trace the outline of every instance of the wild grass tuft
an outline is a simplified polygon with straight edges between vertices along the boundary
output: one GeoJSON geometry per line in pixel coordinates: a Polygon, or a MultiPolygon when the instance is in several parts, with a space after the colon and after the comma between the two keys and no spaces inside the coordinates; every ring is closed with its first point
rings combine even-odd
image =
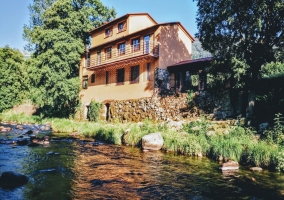
{"type": "Polygon", "coordinates": [[[223,136],[214,136],[216,137],[212,137],[210,141],[211,151],[214,157],[218,157],[221,156],[226,159],[232,159],[236,161],[239,161],[242,155],[243,151],[243,147],[240,141],[237,137],[223,136]]]}
{"type": "Polygon", "coordinates": [[[42,118],[39,116],[34,116],[28,115],[24,113],[18,114],[13,113],[13,111],[11,110],[6,112],[0,113],[0,121],[8,121],[15,122],[20,124],[21,123],[42,123],[42,118]]]}
{"type": "Polygon", "coordinates": [[[271,164],[276,164],[277,162],[277,156],[279,151],[279,147],[276,145],[272,145],[268,143],[265,141],[260,141],[258,142],[252,143],[252,144],[248,146],[247,151],[248,156],[247,154],[248,161],[252,162],[253,163],[257,166],[268,166],[271,164]]]}

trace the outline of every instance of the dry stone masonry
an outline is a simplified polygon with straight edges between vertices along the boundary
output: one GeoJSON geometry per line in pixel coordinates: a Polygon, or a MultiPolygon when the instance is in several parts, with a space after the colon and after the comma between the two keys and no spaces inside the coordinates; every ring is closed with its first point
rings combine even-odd
{"type": "Polygon", "coordinates": [[[179,97],[172,96],[164,97],[160,97],[144,98],[132,100],[128,100],[114,101],[110,102],[109,111],[108,115],[110,120],[112,121],[116,119],[123,122],[135,122],[142,121],[148,118],[155,121],[176,120],[180,120],[184,118],[188,117],[188,109],[186,97],[186,94],[183,94],[179,97]]]}
{"type": "Polygon", "coordinates": [[[205,92],[195,92],[193,95],[193,106],[188,105],[187,97],[187,93],[180,93],[177,95],[161,96],[157,96],[149,98],[145,98],[130,100],[118,100],[108,101],[104,103],[105,107],[103,110],[103,115],[105,119],[106,115],[108,120],[111,121],[117,120],[121,122],[138,122],[143,120],[148,119],[155,121],[178,121],[186,119],[190,119],[201,116],[199,114],[205,114],[212,115],[212,118],[219,119],[224,119],[233,115],[233,110],[230,104],[230,99],[228,95],[224,95],[220,98],[213,97],[209,94],[205,92]]]}

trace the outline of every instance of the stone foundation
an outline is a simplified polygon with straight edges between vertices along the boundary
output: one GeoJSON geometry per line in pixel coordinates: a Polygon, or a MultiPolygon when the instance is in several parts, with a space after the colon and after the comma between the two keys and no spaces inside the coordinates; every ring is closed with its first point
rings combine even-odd
{"type": "Polygon", "coordinates": [[[101,114],[108,117],[108,121],[112,121],[117,120],[121,122],[137,122],[142,121],[148,118],[149,119],[155,121],[172,121],[170,120],[178,121],[186,119],[188,120],[193,118],[198,117],[202,114],[210,116],[215,119],[224,119],[230,117],[234,114],[233,109],[230,102],[230,97],[228,92],[226,92],[219,97],[220,98],[211,96],[208,92],[203,91],[199,92],[192,93],[192,102],[190,106],[188,104],[187,97],[187,93],[182,93],[175,95],[165,96],[161,96],[149,98],[145,98],[130,100],[119,100],[107,101],[108,108],[105,107],[101,114]]]}
{"type": "Polygon", "coordinates": [[[112,121],[116,119],[123,122],[135,122],[142,121],[148,118],[155,121],[177,120],[181,120],[185,118],[190,118],[189,111],[187,104],[186,94],[182,94],[178,97],[174,96],[161,97],[143,98],[139,99],[131,100],[111,101],[109,108],[109,120],[112,121]]]}

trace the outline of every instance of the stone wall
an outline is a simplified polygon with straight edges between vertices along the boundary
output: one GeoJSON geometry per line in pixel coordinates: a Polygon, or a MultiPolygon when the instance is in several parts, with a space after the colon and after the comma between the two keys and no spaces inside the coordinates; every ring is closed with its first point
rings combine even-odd
{"type": "Polygon", "coordinates": [[[122,122],[137,122],[142,121],[148,118],[155,121],[171,121],[169,120],[179,121],[185,119],[190,119],[198,117],[202,114],[207,115],[215,119],[224,119],[230,117],[234,114],[234,110],[231,105],[229,92],[225,92],[218,97],[216,96],[214,97],[207,92],[203,91],[199,92],[192,93],[192,103],[188,105],[187,97],[187,93],[180,93],[177,95],[161,96],[149,98],[134,99],[134,100],[109,101],[105,102],[105,106],[102,112],[103,116],[108,116],[108,120],[111,121],[118,120],[122,122]]]}
{"type": "Polygon", "coordinates": [[[213,95],[206,91],[198,91],[193,94],[193,106],[195,106],[199,111],[199,113],[208,114],[213,118],[218,120],[220,119],[224,119],[232,117],[235,115],[233,106],[232,105],[229,91],[224,91],[220,94],[216,95],[213,95]]]}
{"type": "Polygon", "coordinates": [[[155,121],[178,120],[176,121],[186,118],[190,117],[186,98],[186,94],[182,94],[178,97],[174,96],[160,97],[144,98],[132,100],[128,100],[114,101],[110,102],[109,111],[108,109],[109,115],[109,120],[112,121],[116,119],[123,122],[128,122],[132,121],[136,122],[141,121],[148,118],[155,121]]]}

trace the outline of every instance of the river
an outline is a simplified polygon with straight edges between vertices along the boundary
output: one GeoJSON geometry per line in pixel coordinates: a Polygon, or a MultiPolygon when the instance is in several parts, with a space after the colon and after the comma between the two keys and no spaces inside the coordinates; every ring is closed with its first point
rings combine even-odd
{"type": "Polygon", "coordinates": [[[7,200],[37,199],[41,200],[90,199],[211,199],[284,199],[284,175],[266,170],[259,172],[253,172],[249,170],[249,166],[242,166],[236,173],[223,173],[217,168],[220,164],[205,157],[191,157],[159,152],[144,152],[137,148],[107,144],[93,139],[87,140],[68,138],[51,137],[49,144],[32,147],[24,145],[7,144],[17,135],[9,133],[0,133],[1,142],[0,147],[0,173],[7,171],[14,171],[25,175],[30,179],[27,184],[14,189],[6,189],[0,188],[0,199],[7,200]]]}

